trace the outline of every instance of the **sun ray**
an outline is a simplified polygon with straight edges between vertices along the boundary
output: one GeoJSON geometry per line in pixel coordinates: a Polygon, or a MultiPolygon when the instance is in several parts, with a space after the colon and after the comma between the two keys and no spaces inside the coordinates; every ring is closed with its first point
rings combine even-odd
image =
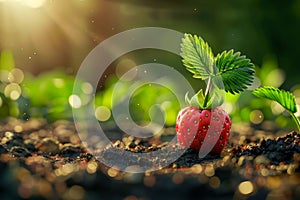
{"type": "Polygon", "coordinates": [[[119,28],[117,14],[111,12],[115,5],[111,2],[103,1],[90,1],[72,0],[67,3],[63,1],[43,0],[0,0],[0,44],[0,50],[5,49],[11,50],[18,65],[22,65],[22,69],[30,71],[35,74],[55,67],[74,68],[70,71],[76,70],[86,55],[101,41],[114,31],[114,27],[119,28]],[[95,13],[96,7],[100,14],[95,13]]]}

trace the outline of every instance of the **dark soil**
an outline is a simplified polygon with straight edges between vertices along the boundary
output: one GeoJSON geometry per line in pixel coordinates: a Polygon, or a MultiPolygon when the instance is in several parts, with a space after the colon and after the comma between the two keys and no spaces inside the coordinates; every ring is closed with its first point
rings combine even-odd
{"type": "MultiPolygon", "coordinates": [[[[160,135],[147,140],[134,138],[121,133],[115,128],[107,128],[106,132],[113,138],[113,145],[109,146],[97,153],[98,160],[93,156],[92,152],[83,146],[73,124],[67,121],[58,121],[52,124],[48,124],[44,121],[39,119],[33,119],[24,122],[11,118],[1,122],[0,127],[0,191],[1,199],[121,199],[129,200],[148,199],[261,199],[297,199],[300,195],[300,134],[296,132],[284,133],[277,133],[273,130],[259,130],[248,125],[237,126],[233,127],[229,145],[224,150],[221,155],[208,155],[204,158],[199,159],[198,152],[188,149],[174,162],[170,164],[165,159],[145,160],[140,162],[150,162],[164,167],[156,171],[139,173],[130,173],[124,172],[117,167],[111,168],[102,163],[100,159],[113,160],[117,159],[127,167],[137,167],[132,165],[138,156],[127,159],[122,159],[122,151],[141,153],[162,150],[175,135],[175,129],[166,127],[160,135]]],[[[162,157],[169,157],[180,148],[175,144],[171,144],[174,152],[162,151],[162,157]]]]}

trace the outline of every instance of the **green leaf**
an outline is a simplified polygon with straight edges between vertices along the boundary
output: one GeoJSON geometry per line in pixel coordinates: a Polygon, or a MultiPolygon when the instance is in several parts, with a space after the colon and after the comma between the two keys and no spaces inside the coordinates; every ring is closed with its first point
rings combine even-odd
{"type": "Polygon", "coordinates": [[[202,90],[198,91],[194,96],[192,96],[191,100],[188,96],[188,92],[189,93],[188,91],[185,96],[185,101],[187,104],[196,108],[200,108],[201,106],[201,99],[199,102],[199,97],[202,98],[200,97],[204,95],[203,94],[202,90]]]}
{"type": "Polygon", "coordinates": [[[208,45],[201,37],[197,37],[196,35],[192,36],[191,34],[185,34],[183,40],[182,38],[181,51],[181,55],[183,59],[183,63],[187,70],[194,74],[193,76],[194,78],[198,78],[204,80],[211,76],[211,74],[215,74],[213,69],[214,65],[214,57],[211,49],[208,45]]]}
{"type": "Polygon", "coordinates": [[[287,110],[292,113],[296,113],[297,111],[296,103],[295,98],[292,93],[289,92],[284,90],[280,90],[280,89],[268,86],[265,87],[259,88],[258,88],[252,92],[255,96],[264,98],[278,102],[281,105],[287,110]]]}
{"type": "Polygon", "coordinates": [[[240,52],[233,53],[235,51],[231,50],[229,52],[225,51],[220,54],[217,55],[216,58],[215,62],[219,72],[218,71],[217,77],[219,74],[222,78],[224,86],[226,92],[229,92],[233,94],[242,92],[243,91],[249,87],[253,82],[255,72],[254,67],[249,58],[248,60],[244,55],[240,55],[240,52]]]}
{"type": "Polygon", "coordinates": [[[208,108],[217,107],[221,105],[224,101],[225,95],[225,91],[220,89],[216,87],[213,87],[212,91],[210,92],[212,93],[211,97],[210,97],[208,102],[207,105],[208,108]]]}
{"type": "Polygon", "coordinates": [[[216,107],[222,104],[224,99],[222,95],[221,96],[221,91],[218,89],[214,89],[213,95],[209,96],[208,99],[208,103],[204,107],[205,96],[202,89],[200,89],[196,94],[189,99],[188,95],[188,91],[185,96],[185,101],[187,104],[197,108],[204,109],[211,109],[213,105],[215,107],[216,107]]]}
{"type": "Polygon", "coordinates": [[[188,93],[188,92],[186,93],[185,98],[185,102],[190,105],[194,107],[204,109],[203,104],[205,97],[203,93],[203,90],[201,89],[190,99],[189,100],[188,93]]]}

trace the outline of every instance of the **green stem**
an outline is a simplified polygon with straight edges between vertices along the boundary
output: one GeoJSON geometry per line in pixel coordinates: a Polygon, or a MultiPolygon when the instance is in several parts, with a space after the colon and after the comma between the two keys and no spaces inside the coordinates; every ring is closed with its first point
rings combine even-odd
{"type": "Polygon", "coordinates": [[[212,84],[211,77],[209,77],[208,80],[207,86],[205,92],[205,96],[204,100],[203,107],[206,108],[209,98],[209,92],[211,88],[212,84]]]}
{"type": "Polygon", "coordinates": [[[294,113],[290,112],[289,112],[291,115],[297,126],[299,133],[300,131],[300,122],[298,118],[296,117],[294,113]]]}

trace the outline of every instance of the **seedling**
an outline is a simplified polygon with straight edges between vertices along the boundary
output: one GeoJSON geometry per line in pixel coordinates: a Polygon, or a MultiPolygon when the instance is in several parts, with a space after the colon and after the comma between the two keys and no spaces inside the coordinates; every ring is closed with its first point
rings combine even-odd
{"type": "Polygon", "coordinates": [[[223,102],[223,98],[221,98],[220,93],[222,90],[233,94],[237,94],[242,92],[246,89],[253,83],[254,73],[255,73],[254,66],[249,59],[239,53],[232,50],[222,52],[215,57],[209,45],[200,37],[189,34],[185,34],[181,46],[181,55],[183,59],[183,64],[189,72],[193,73],[193,78],[208,82],[205,91],[201,90],[190,99],[186,96],[186,100],[189,106],[181,110],[177,116],[176,127],[178,143],[185,147],[191,147],[192,149],[199,150],[203,147],[208,149],[211,153],[215,153],[219,154],[227,144],[230,133],[231,121],[229,116],[220,106],[223,102]]]}
{"type": "Polygon", "coordinates": [[[287,112],[291,115],[296,124],[299,131],[300,131],[300,124],[299,120],[295,115],[295,114],[297,111],[296,101],[294,95],[291,93],[287,91],[276,88],[270,86],[266,86],[264,87],[258,88],[252,92],[255,96],[259,97],[264,98],[275,101],[285,108],[287,112]]]}

